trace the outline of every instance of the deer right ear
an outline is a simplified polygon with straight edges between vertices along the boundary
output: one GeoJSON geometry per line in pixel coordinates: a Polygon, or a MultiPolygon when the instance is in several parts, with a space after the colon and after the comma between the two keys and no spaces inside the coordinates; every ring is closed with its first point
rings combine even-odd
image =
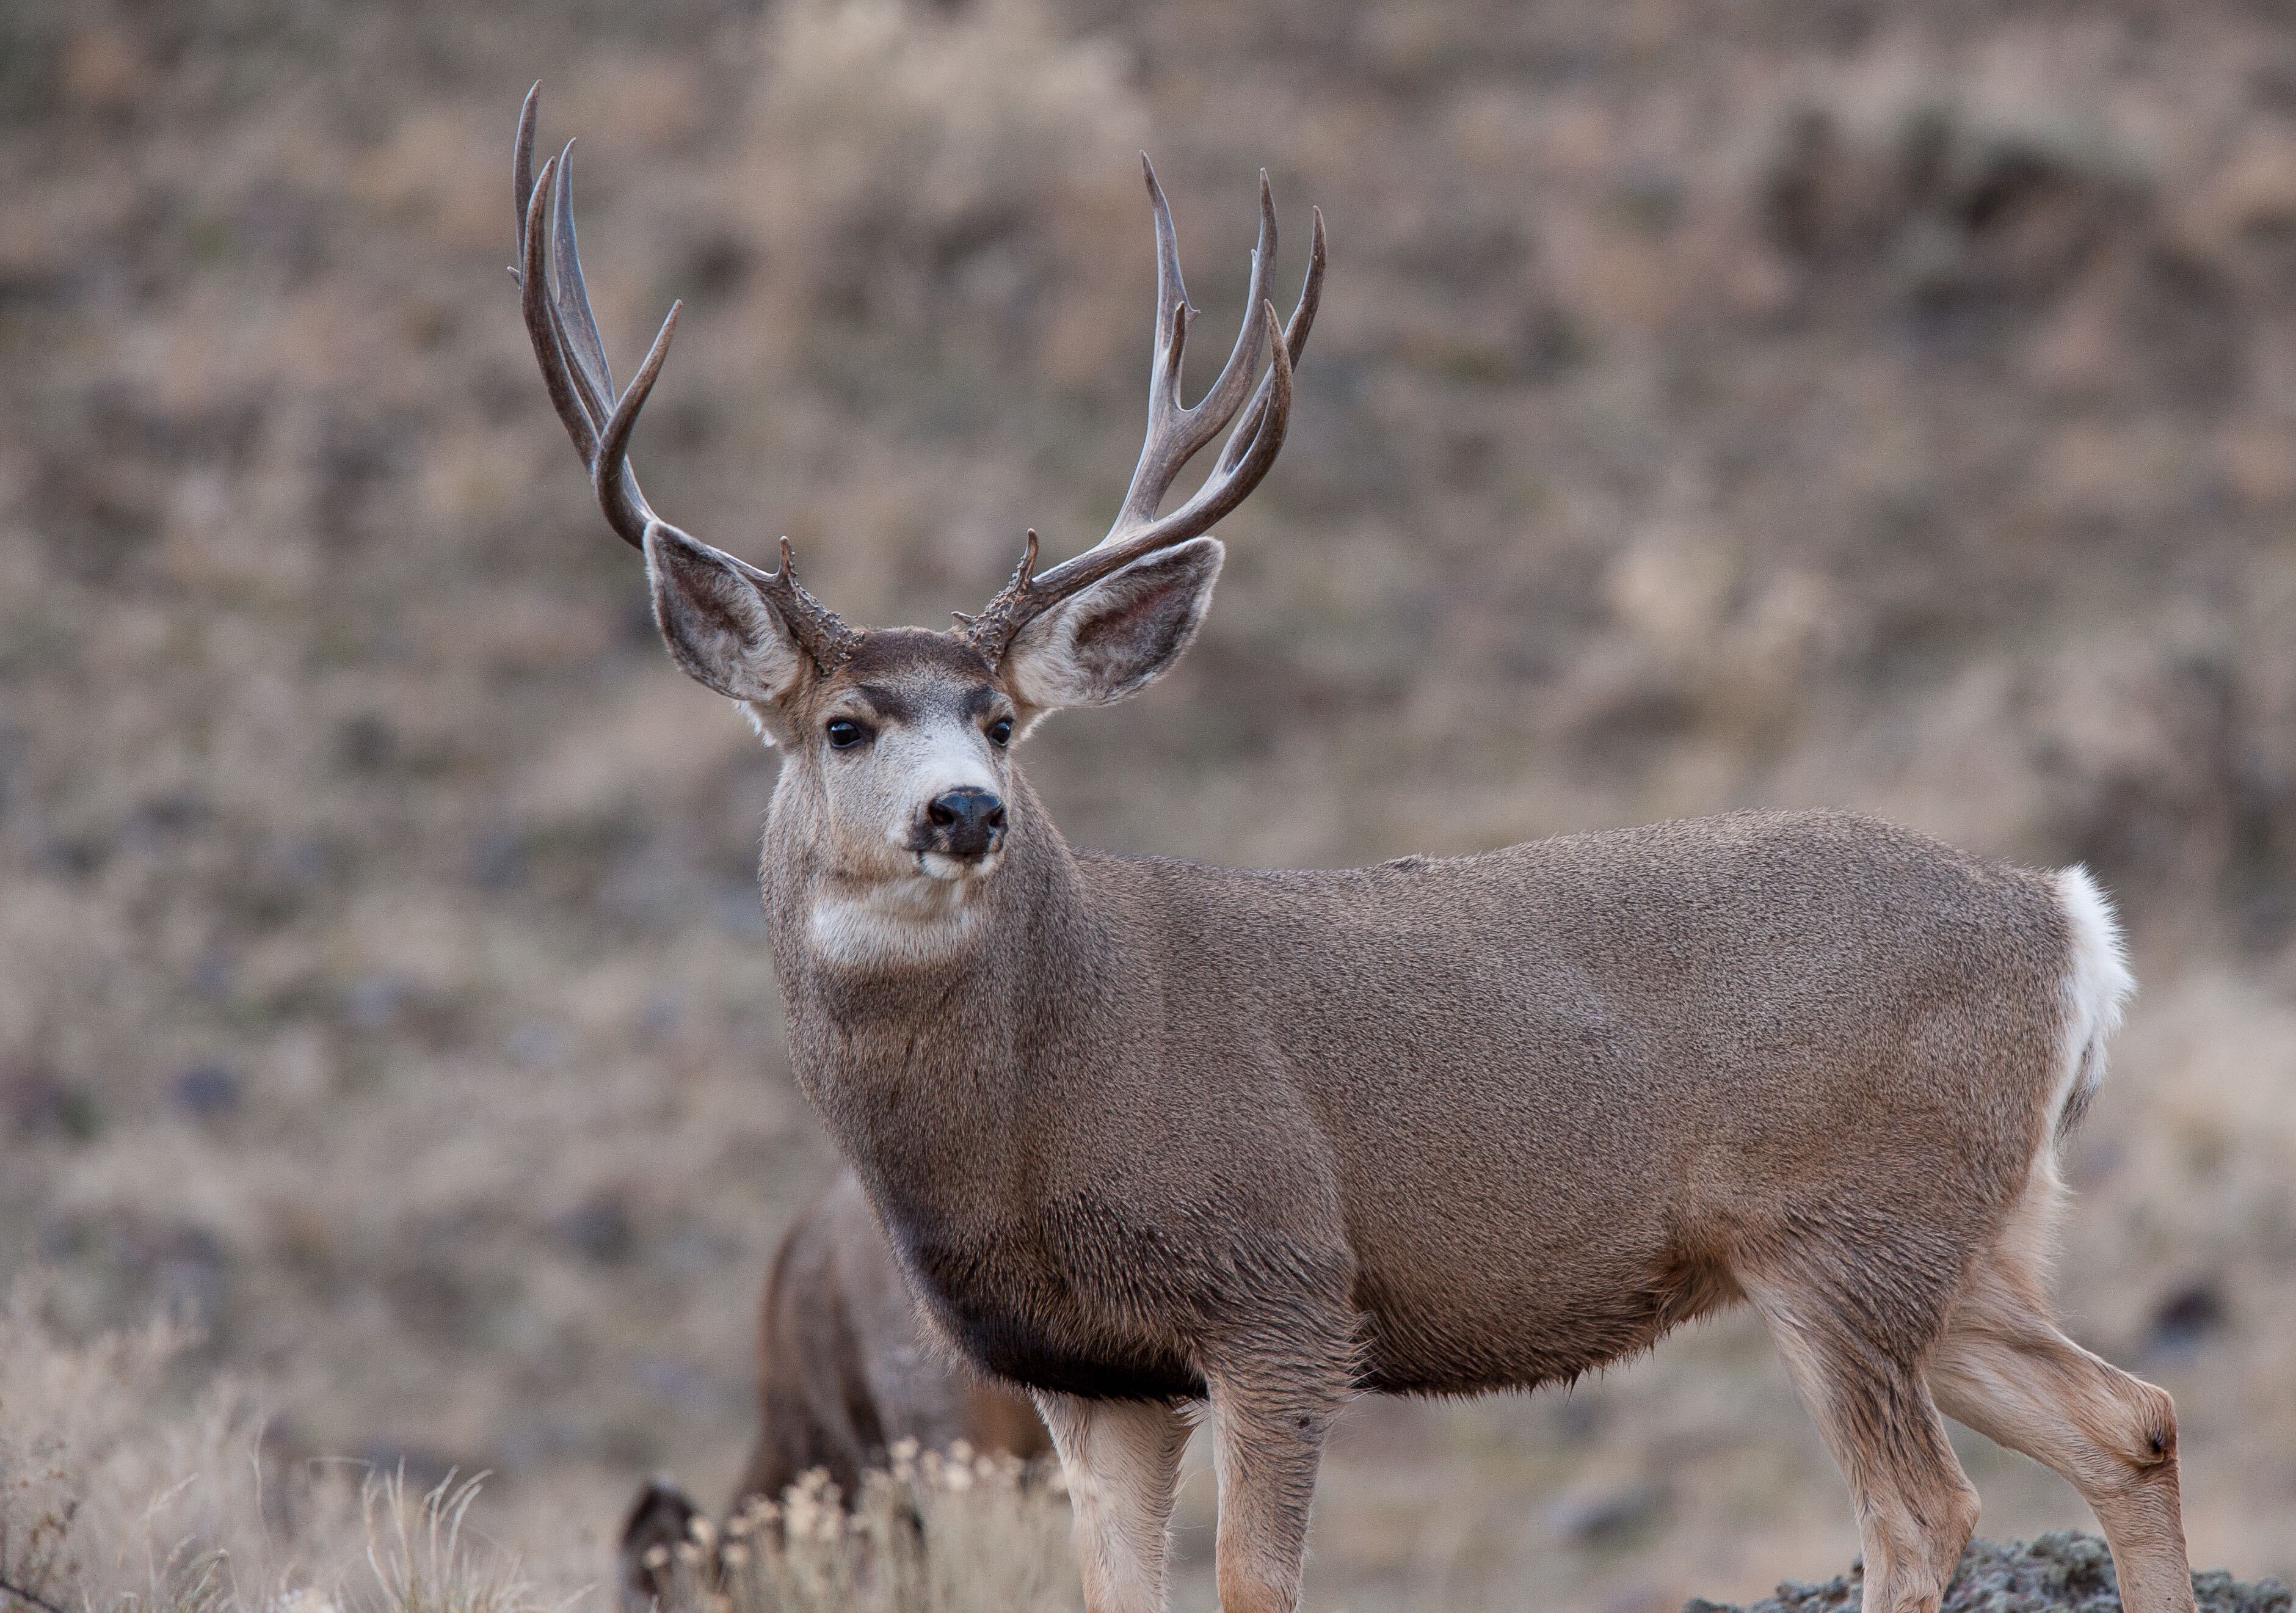
{"type": "MultiPolygon", "coordinates": [[[[729,556],[658,521],[647,529],[644,543],[655,621],[671,655],[690,676],[717,692],[770,712],[797,689],[808,669],[808,658],[773,603],[740,565],[729,556]]],[[[763,727],[770,743],[776,725],[767,722],[763,727]]]]}
{"type": "Polygon", "coordinates": [[[1031,716],[1059,708],[1109,704],[1134,694],[1166,673],[1192,643],[1208,610],[1225,551],[1218,539],[1201,537],[1138,560],[1031,621],[1015,637],[1004,662],[1005,679],[1013,698],[1031,716]]]}

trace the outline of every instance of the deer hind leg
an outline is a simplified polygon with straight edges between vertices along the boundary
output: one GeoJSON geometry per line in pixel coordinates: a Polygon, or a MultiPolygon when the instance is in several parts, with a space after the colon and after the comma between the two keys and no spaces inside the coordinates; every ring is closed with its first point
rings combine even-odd
{"type": "Polygon", "coordinates": [[[2194,1606],[2182,1529],[2175,1410],[2169,1395],[2122,1371],[2071,1342],[2055,1327],[2045,1296],[2046,1226],[2057,1195],[2054,1173],[2043,1168],[2000,1245],[1973,1269],[1929,1369],[1929,1380],[1941,1408],[1956,1420],[2048,1466],[2071,1483],[2096,1515],[2112,1551],[2122,1602],[2130,1613],[2190,1613],[2194,1606]]]}
{"type": "Polygon", "coordinates": [[[1162,1613],[1168,1526],[1190,1422],[1182,1410],[1165,1403],[1090,1400],[1039,1391],[1033,1397],[1062,1461],[1072,1503],[1074,1536],[1088,1613],[1162,1613]]]}
{"type": "Polygon", "coordinates": [[[1829,1303],[1824,1288],[1816,1285],[1742,1275],[1742,1283],[1770,1329],[1793,1380],[1851,1490],[1857,1509],[1865,1567],[1862,1613],[1935,1613],[1975,1527],[1979,1501],[1948,1444],[1938,1410],[1922,1378],[1918,1353],[1884,1344],[1854,1306],[1829,1303]]]}

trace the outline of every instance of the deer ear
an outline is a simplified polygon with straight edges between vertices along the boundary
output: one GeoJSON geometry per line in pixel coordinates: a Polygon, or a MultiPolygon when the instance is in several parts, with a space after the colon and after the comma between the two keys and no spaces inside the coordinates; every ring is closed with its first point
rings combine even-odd
{"type": "Polygon", "coordinates": [[[808,671],[808,659],[771,601],[733,558],[661,523],[647,529],[645,550],[655,621],[672,656],[688,675],[718,692],[758,708],[769,740],[774,737],[766,713],[780,706],[798,687],[808,671]]]}
{"type": "Polygon", "coordinates": [[[1204,536],[1148,556],[1107,578],[1024,627],[1006,652],[1004,666],[1008,690],[1018,704],[1038,712],[1070,706],[1109,704],[1134,694],[1166,673],[1192,643],[1206,613],[1225,554],[1218,539],[1204,536]]]}

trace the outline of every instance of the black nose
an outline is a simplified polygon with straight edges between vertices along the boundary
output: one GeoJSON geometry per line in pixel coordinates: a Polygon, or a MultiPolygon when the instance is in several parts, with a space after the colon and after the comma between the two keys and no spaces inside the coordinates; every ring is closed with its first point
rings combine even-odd
{"type": "Polygon", "coordinates": [[[964,859],[980,858],[994,849],[1006,825],[1005,806],[995,794],[975,786],[964,786],[942,794],[929,803],[926,813],[934,850],[964,859]]]}

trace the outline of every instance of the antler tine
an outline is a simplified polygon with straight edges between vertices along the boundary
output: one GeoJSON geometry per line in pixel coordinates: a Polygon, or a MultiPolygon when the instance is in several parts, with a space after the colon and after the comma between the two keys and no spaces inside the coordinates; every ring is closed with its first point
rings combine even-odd
{"type": "Polygon", "coordinates": [[[617,390],[587,294],[577,244],[572,185],[572,161],[575,142],[570,138],[559,154],[551,200],[552,231],[546,277],[557,333],[593,417],[603,421],[615,407],[617,390]]]}
{"type": "Polygon", "coordinates": [[[1218,377],[1190,415],[1201,416],[1196,441],[1188,450],[1191,456],[1228,425],[1253,390],[1253,380],[1259,368],[1263,340],[1272,340],[1275,328],[1271,323],[1265,331],[1254,315],[1269,299],[1277,239],[1276,221],[1268,176],[1264,169],[1259,175],[1260,226],[1252,257],[1245,317],[1230,355],[1218,377]]]}
{"type": "MultiPolygon", "coordinates": [[[[538,185],[533,169],[540,82],[530,87],[522,105],[513,152],[514,232],[521,259],[510,270],[522,292],[522,310],[545,381],[562,419],[587,466],[594,457],[597,430],[610,410],[608,402],[567,358],[562,331],[551,303],[548,217],[556,171],[570,159],[571,144],[545,164],[538,185]],[[528,265],[538,266],[538,272],[529,276],[528,265]]],[[[570,208],[570,186],[563,193],[570,208]]]]}
{"type": "Polygon", "coordinates": [[[1217,470],[1181,507],[1115,540],[1108,540],[1037,578],[1037,588],[1047,596],[1067,597],[1156,550],[1175,546],[1203,533],[1239,506],[1272,465],[1286,433],[1292,391],[1292,370],[1288,344],[1280,339],[1279,319],[1271,302],[1262,300],[1260,313],[1273,347],[1267,377],[1267,407],[1260,412],[1245,446],[1225,468],[1217,470]]]}
{"type": "Polygon", "coordinates": [[[548,288],[547,201],[557,158],[546,161],[537,182],[532,186],[525,214],[520,278],[522,315],[552,401],[587,470],[595,459],[598,425],[576,383],[560,342],[548,288]]]}
{"type": "Polygon", "coordinates": [[[1272,465],[1285,439],[1293,393],[1293,374],[1316,317],[1327,260],[1321,210],[1315,210],[1310,260],[1299,302],[1284,325],[1263,292],[1273,263],[1275,229],[1272,197],[1262,173],[1262,227],[1251,281],[1255,301],[1226,370],[1195,410],[1181,410],[1170,401],[1177,376],[1177,341],[1185,334],[1185,311],[1168,210],[1151,169],[1147,177],[1157,217],[1159,259],[1159,346],[1152,378],[1148,444],[1114,526],[1099,545],[1038,576],[1033,574],[1037,545],[1032,531],[1021,568],[978,618],[958,614],[959,630],[995,662],[1029,621],[1148,555],[1185,542],[1207,531],[1244,501],[1272,465]],[[1204,484],[1178,508],[1159,518],[1154,508],[1183,465],[1235,416],[1258,367],[1261,342],[1268,342],[1269,366],[1204,484]],[[1186,452],[1172,457],[1173,444],[1186,441],[1186,452]]]}
{"type": "MultiPolygon", "coordinates": [[[[529,202],[526,260],[521,276],[521,308],[552,399],[590,475],[603,511],[613,530],[634,547],[643,547],[646,525],[655,518],[627,463],[627,438],[644,393],[636,387],[610,406],[598,389],[598,376],[588,372],[560,310],[562,293],[554,292],[554,253],[550,240],[552,203],[568,193],[553,181],[562,172],[563,152],[545,163],[529,202]],[[611,447],[607,440],[609,429],[627,412],[611,447]]],[[[656,342],[653,369],[657,372],[675,317],[675,309],[656,342]]]]}
{"type": "Polygon", "coordinates": [[[1193,311],[1188,302],[1177,243],[1177,234],[1167,201],[1146,152],[1142,153],[1143,175],[1151,199],[1157,260],[1157,309],[1151,378],[1151,411],[1174,405],[1188,321],[1193,311]]]}
{"type": "Polygon", "coordinates": [[[600,435],[598,453],[592,467],[593,487],[609,520],[618,531],[627,531],[634,523],[639,534],[637,544],[642,549],[646,527],[658,519],[644,501],[627,464],[627,447],[638,416],[666,359],[682,304],[674,300],[637,374],[617,402],[600,435]]]}
{"type": "MultiPolygon", "coordinates": [[[[646,503],[628,461],[629,438],[667,358],[682,305],[674,302],[630,386],[618,393],[581,271],[573,213],[570,142],[534,174],[533,156],[540,86],[536,84],[522,106],[513,152],[513,197],[518,211],[521,260],[512,271],[521,286],[522,315],[553,404],[586,466],[607,523],[627,541],[643,550],[649,529],[663,523],[646,503]]],[[[789,539],[782,539],[780,571],[769,573],[726,555],[774,599],[784,620],[818,666],[826,671],[849,657],[859,636],[796,583],[789,539]]]]}
{"type": "MultiPolygon", "coordinates": [[[[1312,210],[1311,256],[1301,293],[1283,333],[1283,344],[1292,366],[1296,370],[1318,310],[1327,253],[1321,208],[1312,210]]],[[[1217,475],[1232,470],[1246,448],[1256,440],[1259,424],[1267,407],[1274,379],[1272,369],[1261,381],[1250,407],[1226,445],[1214,470],[1217,475]]]]}
{"type": "Polygon", "coordinates": [[[534,190],[533,153],[538,112],[539,79],[529,89],[523,101],[514,142],[513,162],[513,240],[520,251],[520,262],[509,267],[514,280],[522,280],[522,267],[525,261],[529,203],[534,190]]]}
{"type": "Polygon", "coordinates": [[[1273,344],[1264,408],[1255,411],[1249,442],[1226,467],[1215,473],[1182,507],[1121,536],[1115,535],[1040,576],[1031,576],[1036,551],[1035,533],[1030,532],[1028,552],[1014,577],[979,617],[960,617],[960,629],[993,663],[1000,659],[1022,628],[1056,605],[1150,555],[1177,546],[1207,531],[1244,500],[1274,463],[1285,436],[1294,387],[1290,347],[1279,335],[1278,317],[1271,302],[1261,302],[1259,317],[1273,344]]]}
{"type": "Polygon", "coordinates": [[[1267,297],[1277,239],[1272,193],[1265,169],[1260,173],[1260,221],[1252,257],[1245,316],[1226,363],[1203,398],[1191,408],[1180,401],[1183,356],[1189,315],[1168,204],[1144,152],[1144,173],[1151,196],[1158,250],[1158,320],[1151,379],[1148,431],[1143,451],[1109,540],[1149,520],[1187,462],[1229,424],[1243,402],[1259,365],[1262,331],[1255,311],[1267,297]]]}

